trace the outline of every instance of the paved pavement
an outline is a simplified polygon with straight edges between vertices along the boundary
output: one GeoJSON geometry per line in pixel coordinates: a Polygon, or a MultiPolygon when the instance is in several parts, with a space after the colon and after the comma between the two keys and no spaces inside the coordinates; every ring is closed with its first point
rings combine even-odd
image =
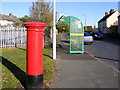
{"type": "Polygon", "coordinates": [[[50,88],[117,88],[119,87],[118,82],[118,72],[117,72],[113,69],[107,66],[98,60],[97,60],[93,57],[86,53],[84,54],[69,54],[68,45],[61,41],[63,38],[62,34],[57,37],[57,69],[54,81],[50,84],[50,88]]]}

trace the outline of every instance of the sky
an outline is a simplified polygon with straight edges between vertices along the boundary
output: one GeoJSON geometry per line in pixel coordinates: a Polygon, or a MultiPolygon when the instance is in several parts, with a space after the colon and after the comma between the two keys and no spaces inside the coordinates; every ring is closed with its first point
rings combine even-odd
{"type": "Polygon", "coordinates": [[[105,14],[105,12],[108,12],[109,14],[110,9],[118,10],[118,2],[59,2],[61,3],[57,3],[57,10],[58,14],[63,14],[72,16],[76,16],[76,17],[80,18],[80,19],[83,23],[85,26],[85,19],[86,21],[86,25],[92,25],[92,26],[96,25],[97,28],[97,23],[105,14]]]}
{"type": "MultiPolygon", "coordinates": [[[[85,26],[85,19],[86,21],[86,25],[89,25],[94,26],[94,24],[97,28],[97,22],[104,16],[105,12],[109,12],[110,9],[118,10],[118,2],[57,2],[56,5],[56,10],[58,14],[61,14],[73,16],[80,18],[80,19],[83,23],[85,26]]],[[[32,2],[1,2],[0,5],[0,12],[3,14],[9,15],[7,14],[11,13],[19,18],[25,16],[25,15],[29,15],[29,11],[31,6],[32,6],[32,2]]]]}

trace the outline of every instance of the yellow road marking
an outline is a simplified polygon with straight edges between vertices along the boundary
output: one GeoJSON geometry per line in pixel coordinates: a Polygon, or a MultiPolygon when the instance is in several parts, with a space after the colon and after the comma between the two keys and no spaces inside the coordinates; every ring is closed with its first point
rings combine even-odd
{"type": "Polygon", "coordinates": [[[78,34],[80,33],[71,33],[70,36],[84,36],[84,34],[82,33],[78,34]]]}

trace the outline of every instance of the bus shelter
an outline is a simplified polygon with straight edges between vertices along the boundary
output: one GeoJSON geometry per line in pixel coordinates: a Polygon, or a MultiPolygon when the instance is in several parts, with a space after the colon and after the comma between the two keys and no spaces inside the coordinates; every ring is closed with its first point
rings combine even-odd
{"type": "Polygon", "coordinates": [[[67,23],[70,27],[70,36],[69,51],[71,53],[84,53],[84,27],[80,19],[74,16],[67,16],[63,15],[63,17],[62,15],[58,22],[61,23],[59,22],[63,23],[67,23]]]}

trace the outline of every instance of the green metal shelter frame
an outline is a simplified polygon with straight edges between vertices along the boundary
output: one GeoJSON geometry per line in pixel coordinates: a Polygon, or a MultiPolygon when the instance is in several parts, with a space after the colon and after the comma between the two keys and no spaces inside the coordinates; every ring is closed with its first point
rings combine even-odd
{"type": "Polygon", "coordinates": [[[70,41],[69,45],[70,45],[69,49],[70,53],[84,53],[84,27],[80,19],[74,16],[66,16],[65,15],[61,16],[61,18],[57,21],[60,23],[67,23],[70,27],[70,41]]]}

